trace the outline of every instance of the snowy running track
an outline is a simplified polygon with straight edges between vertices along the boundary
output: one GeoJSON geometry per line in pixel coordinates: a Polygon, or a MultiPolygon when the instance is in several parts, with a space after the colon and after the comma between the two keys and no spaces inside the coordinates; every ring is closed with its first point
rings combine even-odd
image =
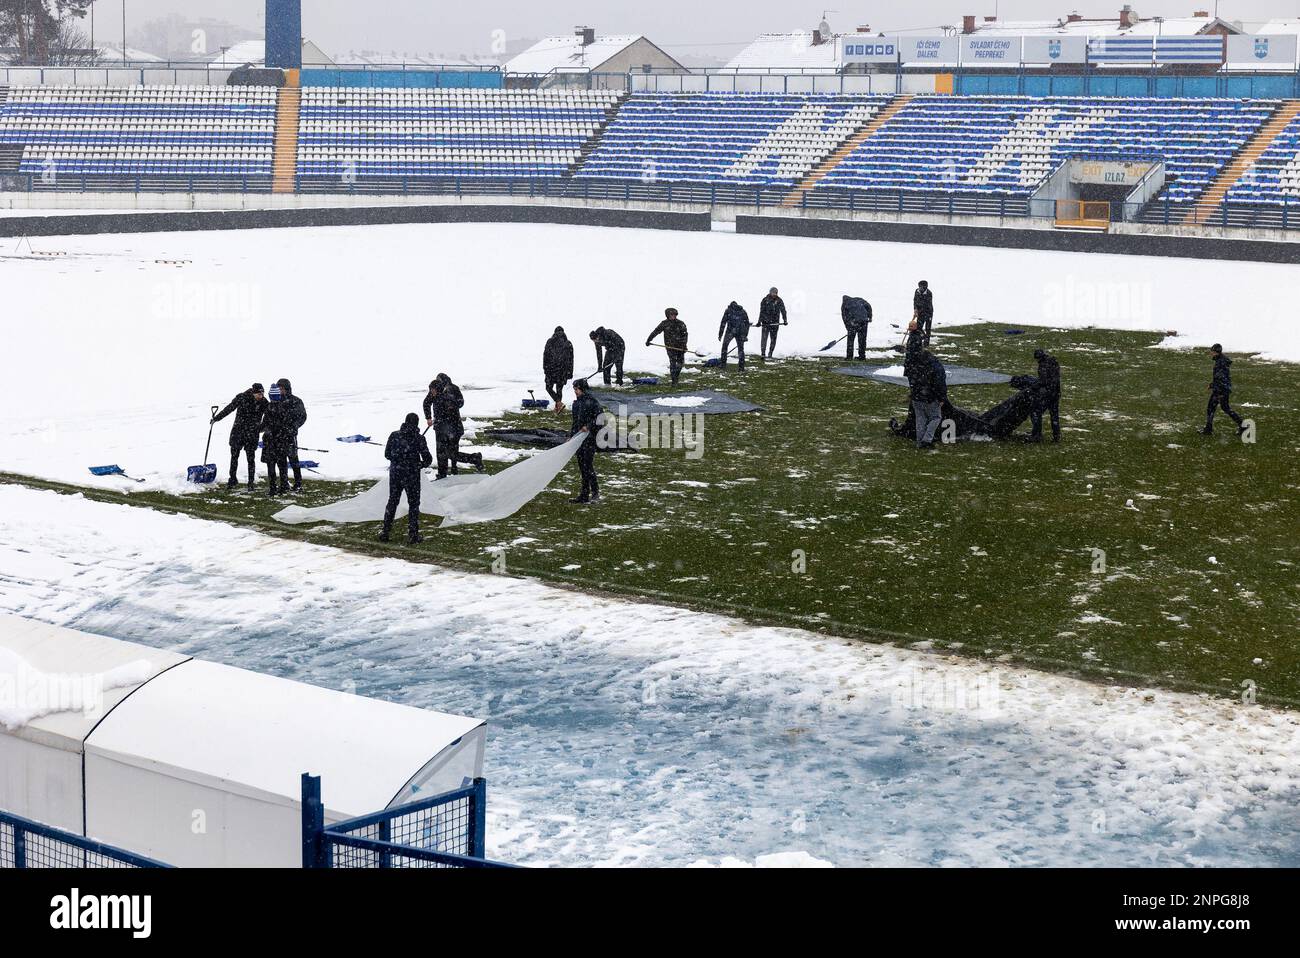
{"type": "Polygon", "coordinates": [[[798,851],[840,865],[1300,865],[1300,716],[1176,693],[1106,688],[1051,675],[771,628],[665,607],[599,599],[526,581],[457,573],[277,539],[222,524],[10,486],[0,486],[0,610],[334,688],[488,719],[489,855],[529,865],[678,865],[798,851]]]}

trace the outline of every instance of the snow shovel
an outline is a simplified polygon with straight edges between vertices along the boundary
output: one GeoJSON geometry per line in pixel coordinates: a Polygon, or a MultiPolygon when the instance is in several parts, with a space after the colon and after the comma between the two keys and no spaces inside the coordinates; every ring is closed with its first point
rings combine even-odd
{"type": "Polygon", "coordinates": [[[146,481],[144,479],[132,477],[125,473],[119,465],[113,465],[89,467],[91,474],[98,476],[120,476],[131,480],[138,483],[146,481]]]}
{"type": "Polygon", "coordinates": [[[671,352],[675,352],[688,353],[697,357],[704,358],[707,354],[686,348],[671,347],[657,341],[647,344],[651,346],[657,346],[671,352]]]}
{"type": "Polygon", "coordinates": [[[215,482],[217,475],[217,466],[207,462],[216,414],[219,410],[218,406],[212,405],[210,415],[210,429],[203,459],[204,464],[187,467],[187,481],[198,484],[209,484],[215,482]]]}
{"type": "MultiPolygon", "coordinates": [[[[319,453],[328,453],[329,450],[307,447],[298,446],[299,451],[311,451],[319,453]]],[[[261,449],[264,448],[264,441],[259,440],[257,448],[261,449]]]]}
{"type": "Polygon", "coordinates": [[[847,332],[845,335],[829,343],[818,351],[827,351],[833,348],[841,342],[848,338],[847,332]]]}
{"type": "Polygon", "coordinates": [[[535,396],[534,391],[530,389],[528,391],[530,399],[521,400],[521,408],[526,409],[544,409],[548,408],[550,404],[550,400],[538,400],[535,396]]]}
{"type": "Polygon", "coordinates": [[[356,444],[361,443],[378,446],[382,445],[372,441],[370,437],[359,435],[344,437],[336,437],[339,442],[356,444]]]}
{"type": "Polygon", "coordinates": [[[307,460],[300,460],[295,464],[300,468],[318,474],[317,470],[321,467],[319,462],[307,460]]]}

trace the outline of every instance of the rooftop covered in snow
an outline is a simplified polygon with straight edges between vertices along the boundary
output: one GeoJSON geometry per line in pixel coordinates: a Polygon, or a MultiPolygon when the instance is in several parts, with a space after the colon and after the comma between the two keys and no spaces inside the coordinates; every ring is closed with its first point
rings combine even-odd
{"type": "Polygon", "coordinates": [[[504,66],[506,73],[535,75],[553,73],[581,74],[586,73],[622,73],[648,66],[657,70],[687,71],[685,67],[644,36],[637,34],[598,36],[592,28],[580,28],[572,35],[546,37],[507,61],[504,66]]]}

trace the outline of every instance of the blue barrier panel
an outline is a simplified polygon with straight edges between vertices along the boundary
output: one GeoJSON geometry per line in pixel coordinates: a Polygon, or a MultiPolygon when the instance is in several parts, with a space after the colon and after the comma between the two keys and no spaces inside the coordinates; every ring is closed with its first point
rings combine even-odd
{"type": "MultiPolygon", "coordinates": [[[[1145,97],[1153,95],[1149,76],[1123,76],[1111,78],[1114,82],[1114,92],[1108,95],[1131,97],[1145,97]]],[[[1096,93],[1095,89],[1091,92],[1096,93]]]]}
{"type": "Polygon", "coordinates": [[[314,68],[303,70],[300,76],[301,86],[308,87],[458,88],[502,88],[504,76],[496,70],[474,71],[408,70],[358,70],[314,68]]]}

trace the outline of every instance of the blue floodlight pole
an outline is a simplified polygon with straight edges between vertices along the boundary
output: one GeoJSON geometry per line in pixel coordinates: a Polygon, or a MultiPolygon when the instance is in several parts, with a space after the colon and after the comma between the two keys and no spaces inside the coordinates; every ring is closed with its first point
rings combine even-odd
{"type": "Polygon", "coordinates": [[[302,31],[301,0],[266,0],[265,11],[265,64],[267,68],[290,69],[300,69],[302,64],[302,31]]]}

